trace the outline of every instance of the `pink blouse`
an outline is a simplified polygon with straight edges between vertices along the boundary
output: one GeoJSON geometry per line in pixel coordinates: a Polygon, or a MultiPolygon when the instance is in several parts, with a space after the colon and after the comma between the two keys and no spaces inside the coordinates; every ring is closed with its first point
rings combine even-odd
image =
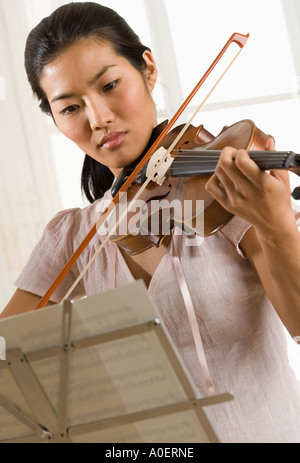
{"type": "MultiPolygon", "coordinates": [[[[189,246],[185,235],[180,236],[181,254],[181,263],[193,302],[203,341],[205,354],[214,385],[217,393],[230,392],[234,397],[234,401],[215,406],[207,407],[206,411],[222,442],[245,443],[300,443],[300,387],[289,365],[285,336],[282,323],[267,297],[252,267],[239,250],[239,243],[250,225],[236,217],[219,232],[199,242],[199,246],[189,246]]],[[[16,282],[18,288],[42,296],[54,280],[66,262],[97,220],[104,200],[111,199],[108,191],[104,198],[83,209],[72,209],[60,212],[47,225],[42,238],[33,251],[27,264],[16,282]]],[[[207,396],[206,386],[196,353],[194,341],[174,269],[171,248],[169,248],[155,271],[148,289],[149,294],[157,308],[166,327],[201,395],[207,396]]],[[[110,275],[115,274],[115,286],[127,285],[134,279],[120,251],[116,246],[115,270],[111,268],[110,244],[104,248],[71,295],[73,299],[102,292],[110,287],[110,275]]],[[[56,303],[62,299],[100,245],[103,236],[97,234],[86,249],[51,299],[56,303]]]]}

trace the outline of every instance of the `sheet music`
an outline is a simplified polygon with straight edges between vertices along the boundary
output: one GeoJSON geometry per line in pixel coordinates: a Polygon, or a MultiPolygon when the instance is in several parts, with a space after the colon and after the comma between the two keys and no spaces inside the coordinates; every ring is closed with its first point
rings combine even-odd
{"type": "MultiPolygon", "coordinates": [[[[148,332],[69,352],[70,370],[68,389],[68,428],[105,419],[185,401],[187,396],[154,330],[148,332]]],[[[106,332],[153,320],[158,315],[149,298],[144,284],[139,281],[125,287],[73,302],[71,338],[73,342],[106,332]]],[[[97,442],[116,442],[116,435],[119,442],[199,442],[199,435],[204,434],[199,420],[193,410],[175,414],[120,427],[101,431],[89,435],[75,436],[71,441],[78,442],[85,442],[97,437],[97,442]]],[[[62,305],[57,305],[35,312],[5,319],[0,321],[0,334],[6,338],[7,350],[20,348],[25,355],[50,347],[59,346],[61,341],[62,305]]],[[[31,366],[55,411],[57,411],[58,403],[60,364],[59,355],[54,356],[31,362],[31,366]]],[[[23,398],[7,368],[0,368],[0,395],[16,406],[32,419],[30,408],[23,398]]],[[[0,441],[17,436],[31,435],[32,431],[12,417],[0,406],[0,441]]],[[[197,397],[196,389],[193,397],[197,397]]]]}

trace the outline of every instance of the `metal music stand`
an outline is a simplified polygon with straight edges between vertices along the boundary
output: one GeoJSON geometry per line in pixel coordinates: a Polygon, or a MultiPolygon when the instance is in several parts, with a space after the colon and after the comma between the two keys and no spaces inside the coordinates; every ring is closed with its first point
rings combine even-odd
{"type": "Polygon", "coordinates": [[[139,281],[127,286],[76,301],[68,301],[42,310],[0,320],[0,335],[5,338],[7,347],[6,360],[0,361],[0,442],[25,443],[57,442],[150,443],[220,442],[203,408],[233,399],[229,393],[199,398],[192,382],[149,298],[144,284],[139,281]]]}

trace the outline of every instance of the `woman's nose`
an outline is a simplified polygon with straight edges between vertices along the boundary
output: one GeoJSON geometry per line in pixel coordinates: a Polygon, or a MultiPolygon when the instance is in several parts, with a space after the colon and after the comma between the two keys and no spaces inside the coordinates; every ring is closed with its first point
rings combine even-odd
{"type": "Polygon", "coordinates": [[[95,104],[89,105],[89,121],[92,131],[96,131],[105,128],[111,124],[114,120],[114,114],[112,110],[106,105],[94,103],[95,104]]]}

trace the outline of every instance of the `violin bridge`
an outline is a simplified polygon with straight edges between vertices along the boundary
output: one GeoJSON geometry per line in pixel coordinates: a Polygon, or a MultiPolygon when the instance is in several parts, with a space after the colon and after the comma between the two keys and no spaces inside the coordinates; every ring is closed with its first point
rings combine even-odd
{"type": "Polygon", "coordinates": [[[146,177],[157,183],[161,186],[164,182],[166,178],[166,174],[174,160],[174,159],[170,154],[166,155],[167,151],[164,147],[160,147],[151,157],[148,163],[146,173],[146,177]]]}

